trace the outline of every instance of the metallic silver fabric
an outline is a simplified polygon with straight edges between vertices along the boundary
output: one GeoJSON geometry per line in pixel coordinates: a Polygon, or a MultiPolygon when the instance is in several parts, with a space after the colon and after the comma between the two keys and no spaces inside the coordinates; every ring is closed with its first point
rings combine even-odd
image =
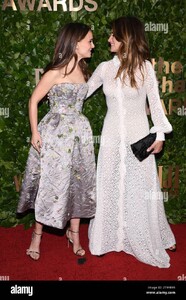
{"type": "Polygon", "coordinates": [[[35,220],[49,226],[62,229],[71,218],[91,218],[95,215],[96,197],[96,169],[92,131],[88,120],[82,113],[82,108],[84,99],[87,93],[88,87],[87,83],[61,83],[53,86],[48,94],[50,105],[50,110],[41,121],[38,126],[39,131],[42,139],[42,146],[40,154],[31,146],[24,175],[17,212],[22,213],[30,209],[35,209],[35,220]]]}

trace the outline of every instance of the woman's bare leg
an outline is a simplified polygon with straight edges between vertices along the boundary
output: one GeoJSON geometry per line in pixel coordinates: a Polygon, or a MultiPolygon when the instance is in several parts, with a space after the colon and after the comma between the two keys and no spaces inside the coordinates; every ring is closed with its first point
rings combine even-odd
{"type": "Polygon", "coordinates": [[[80,224],[80,220],[79,218],[75,218],[70,220],[70,227],[71,228],[67,229],[67,238],[72,242],[73,246],[73,251],[76,255],[80,256],[84,256],[85,255],[85,251],[86,250],[82,249],[80,242],[79,235],[80,224]]]}
{"type": "Polygon", "coordinates": [[[33,260],[38,260],[40,257],[40,245],[42,234],[43,229],[43,225],[41,223],[35,222],[35,228],[33,232],[32,237],[31,243],[29,249],[27,249],[26,254],[30,256],[33,260]]]}

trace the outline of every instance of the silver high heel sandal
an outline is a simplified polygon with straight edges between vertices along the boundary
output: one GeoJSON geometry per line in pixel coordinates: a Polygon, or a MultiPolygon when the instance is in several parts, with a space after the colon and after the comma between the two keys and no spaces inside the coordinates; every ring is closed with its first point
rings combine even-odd
{"type": "MultiPolygon", "coordinates": [[[[30,248],[26,250],[26,255],[30,256],[30,258],[34,260],[38,260],[40,257],[40,252],[38,251],[32,250],[32,248],[30,248]]],[[[33,230],[32,237],[32,241],[35,237],[36,236],[40,236],[41,239],[42,236],[42,232],[41,234],[37,233],[34,231],[33,230]]]]}
{"type": "MultiPolygon", "coordinates": [[[[74,231],[69,228],[68,228],[66,232],[66,236],[68,241],[68,248],[70,243],[73,245],[73,241],[69,234],[69,232],[72,232],[72,234],[79,234],[79,230],[78,232],[74,231]]],[[[85,250],[81,247],[76,251],[73,250],[74,254],[78,256],[84,256],[85,254],[85,250]]]]}
{"type": "Polygon", "coordinates": [[[176,252],[176,244],[173,245],[173,246],[167,249],[168,250],[172,252],[176,252]]]}

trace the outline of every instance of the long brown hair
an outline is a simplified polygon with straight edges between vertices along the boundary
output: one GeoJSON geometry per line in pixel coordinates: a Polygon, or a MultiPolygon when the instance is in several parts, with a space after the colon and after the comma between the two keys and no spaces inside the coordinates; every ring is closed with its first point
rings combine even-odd
{"type": "Polygon", "coordinates": [[[112,22],[112,28],[113,34],[117,41],[121,42],[121,44],[117,54],[121,64],[118,70],[116,77],[120,77],[123,82],[124,82],[127,75],[129,76],[131,86],[137,88],[137,84],[135,78],[135,71],[138,66],[144,79],[143,70],[143,62],[146,60],[150,60],[150,53],[147,41],[145,35],[145,31],[143,23],[137,18],[132,16],[126,17],[121,17],[117,19],[112,22]]]}
{"type": "MultiPolygon", "coordinates": [[[[44,72],[46,73],[47,71],[61,68],[65,68],[65,71],[64,76],[71,74],[75,68],[78,58],[76,53],[76,49],[77,43],[83,39],[91,29],[90,28],[90,27],[82,23],[77,23],[73,22],[75,23],[69,23],[67,24],[61,29],[56,42],[53,59],[51,63],[45,68],[44,72]],[[67,70],[68,65],[72,58],[74,58],[74,64],[72,68],[68,73],[67,70]]],[[[79,61],[79,65],[81,69],[85,79],[87,81],[89,77],[89,74],[87,65],[86,60],[82,59],[79,61]]]]}

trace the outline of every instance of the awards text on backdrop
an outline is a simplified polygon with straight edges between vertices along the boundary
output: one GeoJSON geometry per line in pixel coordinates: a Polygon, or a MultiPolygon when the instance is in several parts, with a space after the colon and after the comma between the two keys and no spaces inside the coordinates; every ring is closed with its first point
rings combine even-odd
{"type": "Polygon", "coordinates": [[[40,0],[38,5],[37,3],[36,5],[36,0],[3,0],[2,10],[6,10],[8,8],[12,8],[12,10],[17,11],[17,10],[24,11],[28,10],[32,11],[37,10],[37,11],[41,11],[41,9],[46,8],[50,11],[56,11],[61,10],[65,12],[68,11],[79,11],[84,8],[86,10],[90,12],[96,11],[98,7],[98,5],[96,1],[90,0],[78,0],[79,4],[77,6],[77,1],[71,0],[40,0]]]}

